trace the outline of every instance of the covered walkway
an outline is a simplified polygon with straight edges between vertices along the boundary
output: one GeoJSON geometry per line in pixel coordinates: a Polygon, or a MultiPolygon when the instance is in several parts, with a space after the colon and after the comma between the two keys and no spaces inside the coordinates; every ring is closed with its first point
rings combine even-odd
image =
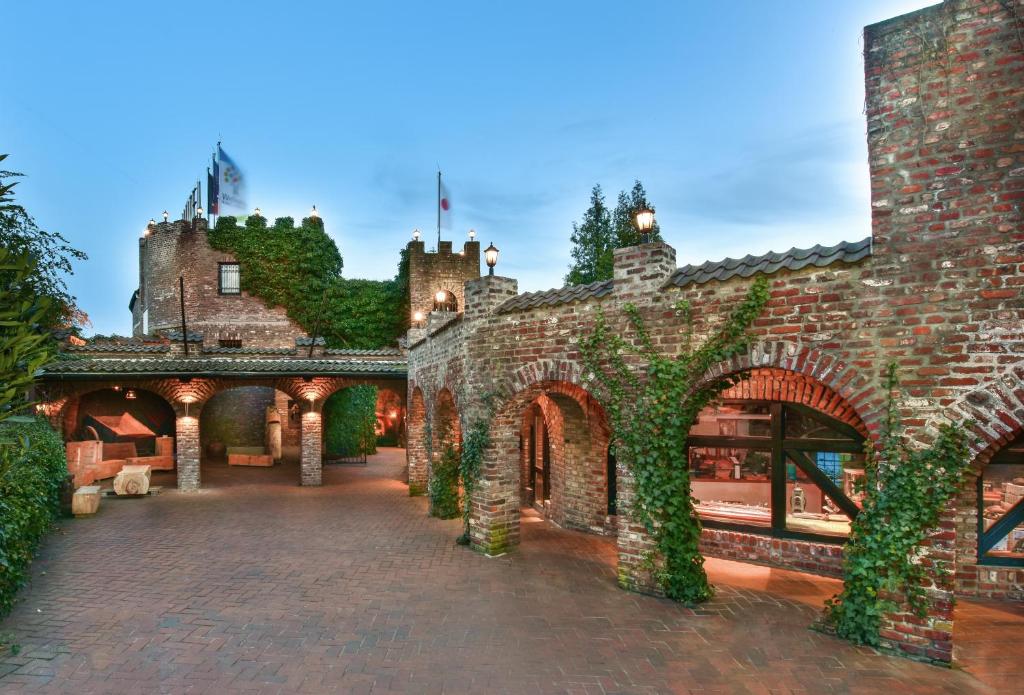
{"type": "MultiPolygon", "coordinates": [[[[427,517],[425,498],[409,498],[403,481],[404,451],[386,449],[366,466],[324,466],[324,487],[300,487],[284,469],[252,470],[191,495],[169,489],[153,498],[105,501],[97,517],[71,520],[47,539],[16,610],[0,626],[21,648],[19,655],[0,655],[0,692],[231,692],[480,693],[841,692],[960,693],[989,691],[972,669],[951,671],[859,649],[807,629],[823,597],[835,590],[833,581],[724,561],[708,562],[719,593],[710,603],[694,609],[619,590],[615,584],[614,549],[608,539],[558,529],[543,521],[523,523],[523,544],[511,554],[492,560],[453,544],[461,524],[427,517]]],[[[1016,682],[1020,681],[1020,640],[1001,646],[1017,652],[1016,682]]],[[[985,620],[977,624],[977,635],[988,634],[985,620]]]]}

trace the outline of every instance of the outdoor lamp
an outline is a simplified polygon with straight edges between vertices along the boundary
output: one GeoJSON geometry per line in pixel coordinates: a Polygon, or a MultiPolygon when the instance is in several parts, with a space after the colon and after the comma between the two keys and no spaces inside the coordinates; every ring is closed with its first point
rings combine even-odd
{"type": "Polygon", "coordinates": [[[155,225],[156,223],[154,219],[152,218],[151,217],[148,224],[151,225],[155,225]]]}
{"type": "Polygon", "coordinates": [[[317,207],[313,204],[311,212],[311,217],[315,217],[314,218],[318,217],[317,207]]]}
{"type": "Polygon", "coordinates": [[[417,324],[421,324],[424,320],[424,315],[422,311],[416,311],[413,316],[413,321],[417,324]]]}
{"type": "Polygon", "coordinates": [[[163,220],[166,223],[168,221],[169,215],[168,211],[166,210],[162,212],[163,220]]]}
{"type": "Polygon", "coordinates": [[[254,214],[257,216],[261,216],[261,209],[258,207],[256,207],[254,211],[254,214]]]}
{"type": "Polygon", "coordinates": [[[636,214],[636,221],[637,227],[643,238],[644,244],[649,242],[649,236],[654,224],[654,211],[646,207],[639,210],[636,214]]]}
{"type": "Polygon", "coordinates": [[[471,241],[475,240],[476,233],[474,229],[470,229],[468,233],[469,239],[471,241]]]}
{"type": "Polygon", "coordinates": [[[136,393],[134,389],[129,388],[125,392],[125,396],[124,396],[126,400],[135,400],[137,397],[136,393]]]}
{"type": "Polygon", "coordinates": [[[199,218],[200,216],[200,219],[203,215],[203,210],[202,206],[198,206],[196,211],[199,218]]]}
{"type": "Polygon", "coordinates": [[[415,241],[419,241],[420,235],[421,234],[419,229],[414,229],[413,232],[413,240],[415,241]]]}
{"type": "Polygon", "coordinates": [[[494,276],[494,267],[497,262],[499,250],[492,243],[484,250],[486,264],[489,269],[489,275],[494,276]]]}

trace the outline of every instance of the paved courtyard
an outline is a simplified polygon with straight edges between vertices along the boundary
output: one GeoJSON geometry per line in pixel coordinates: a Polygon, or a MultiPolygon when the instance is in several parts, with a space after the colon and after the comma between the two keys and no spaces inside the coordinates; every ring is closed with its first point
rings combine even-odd
{"type": "MultiPolygon", "coordinates": [[[[205,491],[189,496],[170,491],[143,500],[105,500],[97,518],[69,520],[46,542],[18,608],[0,626],[21,648],[20,655],[0,655],[0,691],[83,693],[219,692],[486,693],[658,693],[991,692],[978,678],[1024,677],[1019,611],[996,608],[1005,623],[1002,641],[1016,661],[986,662],[972,672],[943,669],[859,649],[807,629],[822,601],[838,583],[790,572],[710,559],[709,568],[719,590],[715,600],[695,610],[619,590],[615,585],[613,544],[604,539],[557,529],[538,519],[525,519],[521,550],[490,560],[453,544],[461,523],[427,518],[425,498],[408,498],[400,480],[405,453],[386,449],[365,467],[327,466],[322,488],[299,488],[296,469],[204,469],[205,491]]],[[[985,611],[975,611],[976,629],[984,631],[985,611]]]]}

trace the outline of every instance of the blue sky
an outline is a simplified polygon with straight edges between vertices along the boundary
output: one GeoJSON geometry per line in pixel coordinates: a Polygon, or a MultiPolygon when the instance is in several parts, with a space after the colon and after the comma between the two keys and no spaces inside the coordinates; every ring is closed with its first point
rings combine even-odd
{"type": "Polygon", "coordinates": [[[5,85],[0,104],[0,150],[11,155],[5,164],[29,176],[18,188],[18,197],[42,227],[61,232],[91,256],[68,282],[99,333],[130,333],[129,297],[137,285],[137,239],[149,218],[179,211],[218,138],[248,176],[250,202],[269,216],[304,216],[315,202],[344,257],[346,277],[393,277],[398,254],[416,226],[433,239],[438,164],[452,193],[455,228],[444,236],[460,242],[470,227],[502,250],[498,273],[518,278],[521,291],[560,286],[567,268],[572,221],[581,218],[593,183],[602,183],[610,202],[637,177],[645,184],[666,240],[677,248],[679,264],[866,237],[870,232],[863,96],[861,27],[934,3],[917,0],[819,0],[707,2],[547,2],[232,3],[11,3],[4,9],[5,85]]]}

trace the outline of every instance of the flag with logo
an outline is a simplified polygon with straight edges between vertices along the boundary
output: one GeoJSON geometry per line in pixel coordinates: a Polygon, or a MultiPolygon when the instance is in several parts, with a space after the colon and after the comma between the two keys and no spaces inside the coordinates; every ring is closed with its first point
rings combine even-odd
{"type": "Polygon", "coordinates": [[[230,208],[239,210],[246,213],[248,209],[246,197],[246,181],[238,165],[218,146],[218,160],[219,164],[218,189],[219,203],[218,208],[230,208]]]}
{"type": "Polygon", "coordinates": [[[219,215],[220,208],[219,205],[219,166],[215,156],[213,157],[212,168],[208,167],[207,176],[208,196],[207,194],[208,206],[208,213],[211,215],[219,215]]]}

